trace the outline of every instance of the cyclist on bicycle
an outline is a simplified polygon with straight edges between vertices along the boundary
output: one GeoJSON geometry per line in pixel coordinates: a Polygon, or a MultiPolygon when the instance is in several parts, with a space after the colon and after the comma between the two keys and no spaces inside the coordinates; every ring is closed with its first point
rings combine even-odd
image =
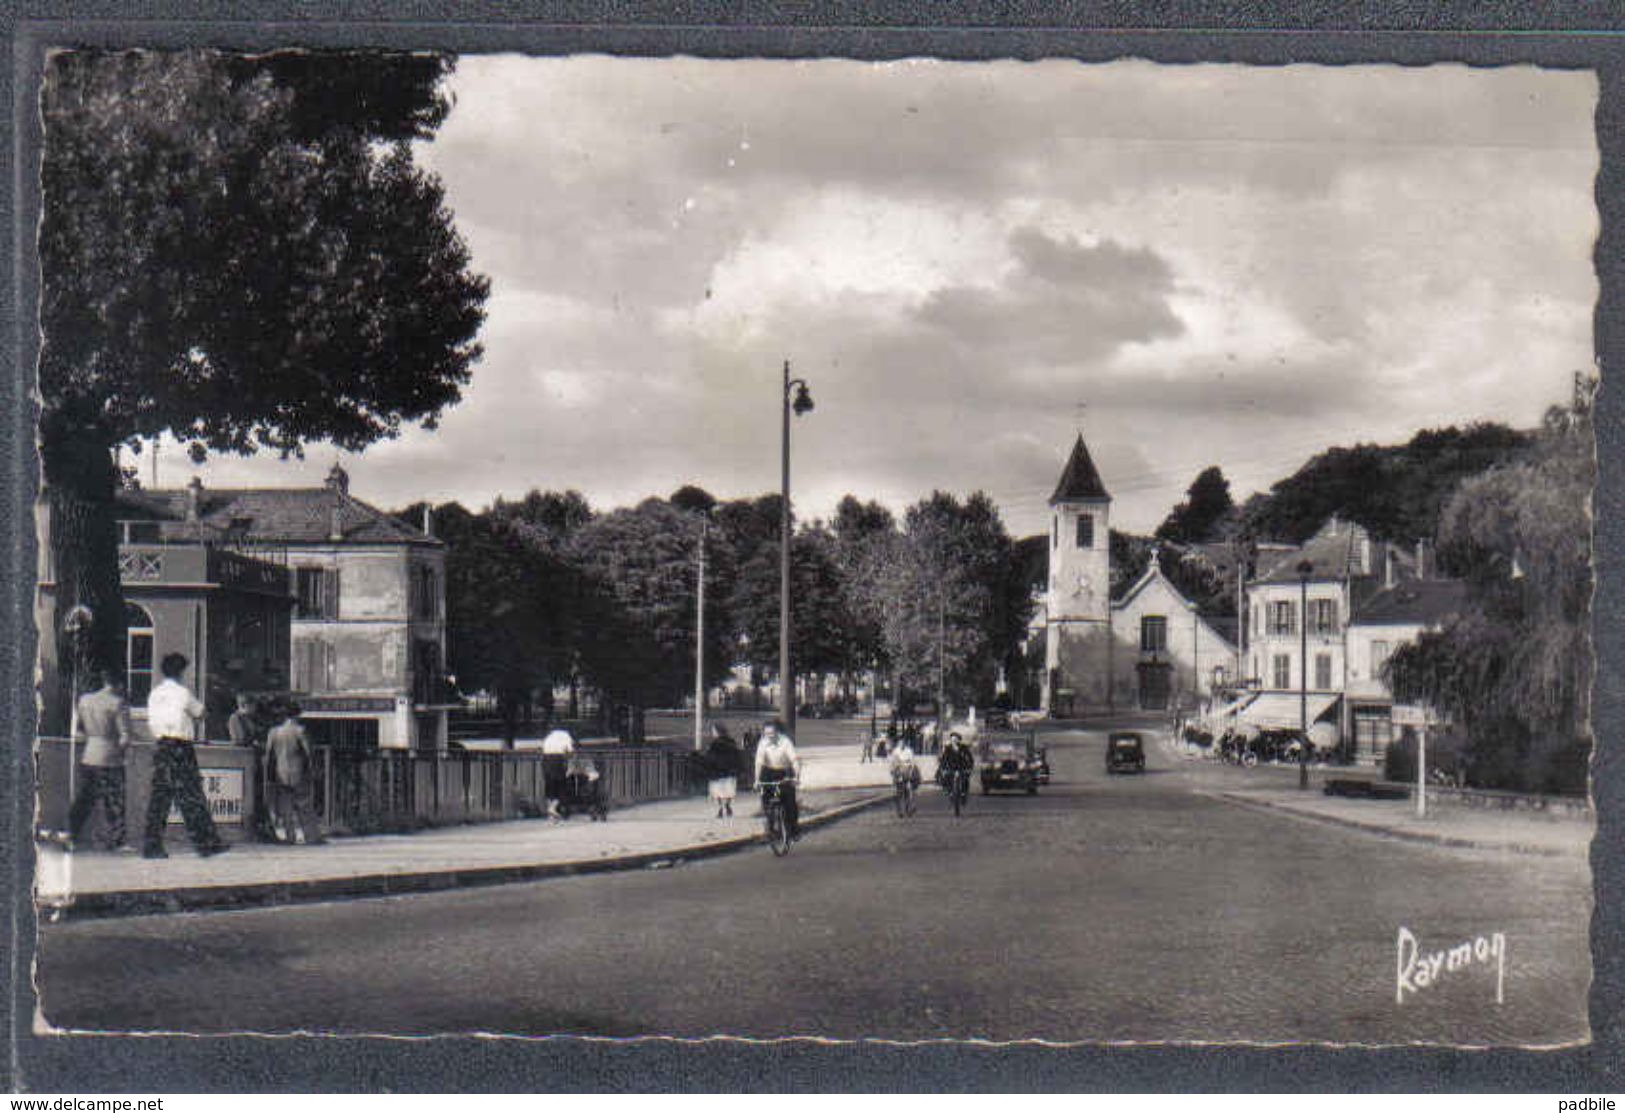
{"type": "Polygon", "coordinates": [[[938,767],[943,779],[944,788],[952,788],[951,779],[954,775],[962,773],[967,791],[971,774],[975,767],[976,761],[974,753],[961,734],[956,732],[950,734],[938,761],[938,767]]]}
{"type": "Polygon", "coordinates": [[[799,839],[799,811],[795,786],[800,773],[800,762],[792,739],[785,733],[782,722],[774,718],[765,724],[757,747],[754,768],[756,781],[760,789],[775,783],[780,785],[779,791],[788,831],[792,839],[799,839]]]}

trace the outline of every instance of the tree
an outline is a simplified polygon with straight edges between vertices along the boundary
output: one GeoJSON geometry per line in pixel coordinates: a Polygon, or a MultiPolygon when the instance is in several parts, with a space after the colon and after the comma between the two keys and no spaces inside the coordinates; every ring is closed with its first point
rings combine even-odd
{"type": "Polygon", "coordinates": [[[835,561],[839,574],[844,611],[849,627],[847,641],[849,656],[846,669],[872,668],[879,669],[888,665],[882,622],[886,600],[878,589],[886,566],[896,553],[900,539],[893,514],[878,502],[865,503],[848,494],[838,505],[832,525],[835,561]]]}
{"type": "Polygon", "coordinates": [[[186,441],[195,459],[210,451],[298,453],[312,439],[358,450],[416,421],[430,426],[460,395],[476,359],[488,281],[473,274],[437,180],[414,163],[411,142],[431,135],[448,108],[439,86],[451,63],[433,55],[273,55],[250,59],[198,51],[175,53],[74,50],[48,59],[43,92],[41,271],[40,437],[59,608],[82,602],[94,609],[96,656],[120,661],[123,631],[116,562],[113,448],[168,433],[186,441]]]}
{"type": "MultiPolygon", "coordinates": [[[[462,690],[485,690],[496,696],[505,741],[511,746],[519,723],[528,717],[537,694],[548,695],[555,684],[570,676],[579,639],[581,587],[577,571],[566,563],[545,534],[517,518],[493,511],[474,515],[456,503],[433,508],[436,534],[446,545],[446,591],[447,665],[462,690]]],[[[423,508],[421,503],[396,514],[404,521],[420,522],[423,508]]]]}
{"type": "Polygon", "coordinates": [[[507,502],[499,498],[494,502],[491,512],[494,516],[523,522],[545,534],[554,545],[562,546],[584,525],[592,519],[593,513],[585,497],[575,490],[560,492],[541,492],[533,489],[517,502],[507,502]]]}
{"type": "MultiPolygon", "coordinates": [[[[690,690],[694,678],[697,557],[702,525],[700,516],[679,510],[661,499],[647,499],[637,507],[601,515],[579,529],[569,543],[570,558],[584,574],[594,607],[594,619],[583,626],[582,665],[590,680],[614,702],[630,705],[636,711],[659,702],[680,701],[690,690]]],[[[720,682],[728,670],[727,620],[723,614],[706,625],[706,683],[720,682]]],[[[725,599],[729,565],[725,557],[707,562],[708,613],[715,600],[725,599]]]]}
{"type": "MultiPolygon", "coordinates": [[[[824,528],[804,527],[792,539],[790,576],[792,671],[797,675],[844,670],[849,662],[850,623],[832,536],[824,528]]],[[[781,576],[778,546],[758,546],[753,557],[739,570],[728,605],[746,650],[746,660],[756,671],[776,673],[779,665],[781,576]]]]}
{"type": "Polygon", "coordinates": [[[947,695],[955,699],[989,697],[999,665],[1019,650],[1030,613],[1030,602],[1016,551],[990,499],[979,491],[963,502],[939,490],[907,510],[901,542],[880,575],[879,590],[888,601],[881,626],[887,652],[899,684],[920,691],[935,690],[940,670],[947,695]]]}
{"type": "Polygon", "coordinates": [[[1210,466],[1199,474],[1188,489],[1186,499],[1173,510],[1155,532],[1157,539],[1180,542],[1200,542],[1213,539],[1221,523],[1235,511],[1229,483],[1218,466],[1210,466]]]}
{"type": "Polygon", "coordinates": [[[1550,412],[1541,435],[1524,458],[1463,481],[1443,509],[1438,538],[1441,566],[1468,582],[1467,606],[1452,623],[1395,652],[1386,673],[1398,699],[1429,702],[1449,712],[1465,729],[1470,779],[1481,786],[1542,790],[1584,791],[1590,741],[1589,704],[1593,660],[1589,635],[1590,603],[1593,586],[1590,506],[1596,472],[1591,400],[1596,381],[1578,378],[1571,406],[1550,412]]]}

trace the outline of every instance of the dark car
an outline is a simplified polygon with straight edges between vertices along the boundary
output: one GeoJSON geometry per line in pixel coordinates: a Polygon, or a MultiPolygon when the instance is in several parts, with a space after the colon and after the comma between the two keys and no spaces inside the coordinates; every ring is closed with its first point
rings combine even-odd
{"type": "Polygon", "coordinates": [[[983,793],[987,794],[996,789],[1013,789],[1035,795],[1047,769],[1045,761],[1035,746],[1031,735],[1005,735],[989,737],[984,736],[979,747],[979,777],[983,793]]]}
{"type": "Polygon", "coordinates": [[[1145,757],[1143,740],[1140,734],[1133,732],[1117,732],[1109,735],[1106,753],[1106,768],[1108,773],[1127,772],[1143,772],[1145,768],[1145,757]]]}
{"type": "Polygon", "coordinates": [[[1012,721],[1008,710],[1000,708],[993,708],[985,712],[983,722],[984,729],[1006,731],[1012,729],[1012,721]]]}

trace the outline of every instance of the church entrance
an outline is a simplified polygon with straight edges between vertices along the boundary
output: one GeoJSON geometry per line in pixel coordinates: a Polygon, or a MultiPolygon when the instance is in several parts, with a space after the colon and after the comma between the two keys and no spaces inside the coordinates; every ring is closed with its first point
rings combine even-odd
{"type": "Polygon", "coordinates": [[[1168,710],[1172,686],[1172,667],[1166,662],[1140,662],[1137,666],[1139,685],[1139,707],[1143,710],[1168,710]]]}

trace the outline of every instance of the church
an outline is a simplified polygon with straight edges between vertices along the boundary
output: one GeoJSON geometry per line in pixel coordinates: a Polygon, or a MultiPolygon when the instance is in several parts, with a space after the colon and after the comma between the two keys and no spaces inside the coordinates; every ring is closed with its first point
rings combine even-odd
{"type": "Polygon", "coordinates": [[[1045,634],[1044,710],[1053,718],[1070,718],[1107,711],[1170,710],[1206,699],[1236,676],[1236,645],[1220,631],[1217,619],[1202,614],[1164,575],[1154,554],[1144,574],[1113,599],[1110,536],[1111,499],[1080,433],[1049,502],[1048,577],[1043,602],[1045,634]]]}

